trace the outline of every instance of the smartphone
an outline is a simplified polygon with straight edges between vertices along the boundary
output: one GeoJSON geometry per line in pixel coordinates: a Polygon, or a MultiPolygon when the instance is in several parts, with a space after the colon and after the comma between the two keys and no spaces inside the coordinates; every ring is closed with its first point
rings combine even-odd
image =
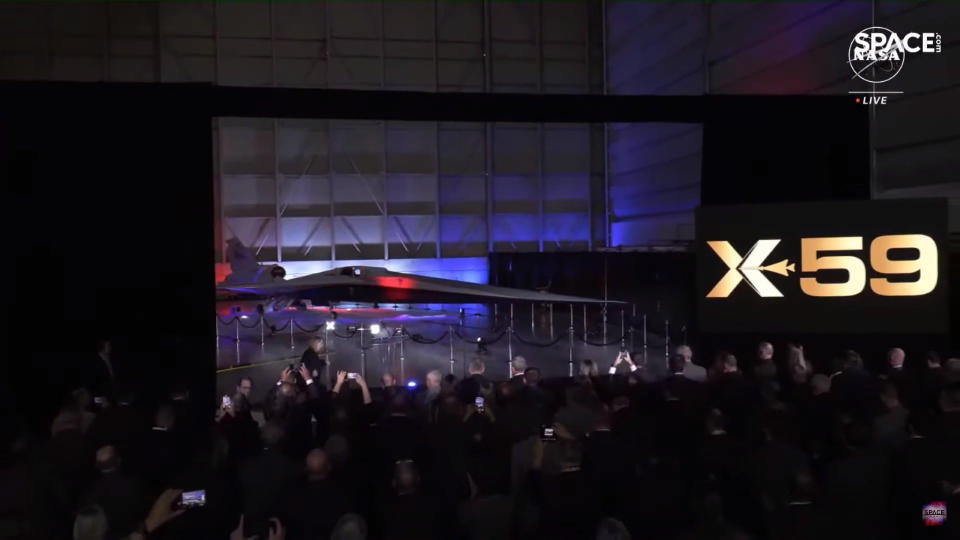
{"type": "Polygon", "coordinates": [[[106,400],[106,398],[102,396],[97,396],[93,398],[94,403],[99,406],[101,406],[105,404],[106,400]]]}
{"type": "Polygon", "coordinates": [[[228,395],[224,395],[222,398],[222,408],[226,408],[232,405],[232,401],[230,397],[228,395]]]}
{"type": "Polygon", "coordinates": [[[550,426],[543,426],[541,429],[541,440],[545,442],[550,441],[556,441],[557,439],[554,427],[550,426]]]}
{"type": "Polygon", "coordinates": [[[349,380],[353,380],[357,378],[358,377],[358,373],[349,373],[348,372],[347,377],[349,380]]]}
{"type": "Polygon", "coordinates": [[[206,499],[205,498],[205,490],[197,490],[195,491],[186,491],[181,494],[181,497],[177,505],[180,508],[192,508],[205,506],[206,499]]]}
{"type": "Polygon", "coordinates": [[[478,395],[475,399],[475,406],[478,411],[478,412],[482,412],[484,409],[485,401],[484,397],[478,395]]]}

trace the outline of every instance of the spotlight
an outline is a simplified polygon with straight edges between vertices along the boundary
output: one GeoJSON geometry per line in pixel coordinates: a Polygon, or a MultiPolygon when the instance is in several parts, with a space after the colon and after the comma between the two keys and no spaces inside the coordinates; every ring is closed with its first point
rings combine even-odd
{"type": "Polygon", "coordinates": [[[412,380],[408,381],[406,386],[411,389],[415,389],[417,387],[417,383],[415,380],[412,380]]]}
{"type": "Polygon", "coordinates": [[[374,323],[370,325],[369,329],[372,334],[379,334],[381,330],[381,326],[377,323],[374,323]]]}
{"type": "Polygon", "coordinates": [[[482,342],[482,338],[480,337],[478,337],[477,340],[478,343],[481,343],[482,342]]]}
{"type": "Polygon", "coordinates": [[[353,274],[356,276],[360,276],[361,274],[361,269],[359,268],[353,268],[353,274]]]}
{"type": "Polygon", "coordinates": [[[249,316],[245,315],[240,315],[240,318],[241,320],[245,320],[249,318],[249,316]]]}
{"type": "Polygon", "coordinates": [[[335,321],[333,320],[330,320],[326,321],[326,330],[335,330],[335,321]]]}

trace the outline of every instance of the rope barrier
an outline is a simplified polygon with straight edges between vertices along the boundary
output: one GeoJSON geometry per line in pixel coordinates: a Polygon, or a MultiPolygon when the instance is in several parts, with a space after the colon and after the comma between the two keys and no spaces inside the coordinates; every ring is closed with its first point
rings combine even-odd
{"type": "Polygon", "coordinates": [[[550,342],[544,343],[538,343],[530,341],[525,340],[519,333],[514,333],[513,335],[517,340],[526,345],[535,347],[546,348],[551,347],[556,344],[562,339],[567,336],[567,331],[560,331],[554,340],[550,342]]]}
{"type": "Polygon", "coordinates": [[[335,330],[332,332],[334,336],[343,339],[347,339],[347,340],[351,339],[356,335],[358,331],[354,330],[346,335],[342,335],[340,334],[335,330]]]}
{"type": "Polygon", "coordinates": [[[317,327],[311,330],[309,330],[300,325],[298,321],[294,318],[294,323],[297,328],[306,333],[311,334],[312,334],[318,331],[324,327],[324,325],[317,326],[317,327]]]}
{"type": "Polygon", "coordinates": [[[290,324],[292,319],[287,319],[284,325],[280,327],[277,327],[273,325],[269,326],[270,330],[273,332],[280,332],[288,328],[290,324]]]}
{"type": "Polygon", "coordinates": [[[411,334],[410,339],[416,343],[430,345],[438,343],[443,340],[448,336],[449,332],[450,331],[446,331],[437,338],[433,339],[426,338],[419,334],[411,334]]]}
{"type": "Polygon", "coordinates": [[[575,335],[575,337],[585,344],[593,346],[603,347],[617,344],[626,338],[626,334],[612,340],[608,342],[595,342],[587,340],[585,336],[581,335],[575,335]]]}
{"type": "Polygon", "coordinates": [[[486,339],[481,336],[478,336],[479,340],[469,338],[460,333],[459,329],[455,331],[455,336],[459,338],[463,343],[471,344],[475,344],[479,343],[485,345],[494,344],[501,340],[504,336],[506,332],[506,329],[501,330],[499,334],[495,338],[491,339],[486,339]]]}

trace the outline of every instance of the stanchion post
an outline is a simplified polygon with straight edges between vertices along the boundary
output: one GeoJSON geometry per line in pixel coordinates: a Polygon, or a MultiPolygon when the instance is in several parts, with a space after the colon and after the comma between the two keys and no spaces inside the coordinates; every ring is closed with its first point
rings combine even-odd
{"type": "Polygon", "coordinates": [[[324,348],[326,356],[326,360],[324,369],[325,373],[325,377],[327,384],[327,389],[332,388],[330,373],[331,371],[330,367],[331,361],[331,357],[330,352],[331,342],[329,339],[329,330],[327,329],[325,323],[324,328],[324,348]]]}
{"type": "Polygon", "coordinates": [[[669,345],[670,341],[669,330],[669,320],[665,320],[665,339],[664,344],[665,350],[665,358],[666,366],[669,372],[669,345]]]}
{"type": "Polygon", "coordinates": [[[220,341],[219,329],[220,323],[219,316],[215,315],[215,327],[216,345],[216,349],[219,356],[220,345],[219,347],[220,341]]]}
{"type": "Polygon", "coordinates": [[[642,325],[643,325],[642,330],[643,336],[642,334],[643,345],[642,356],[644,367],[647,363],[647,316],[644,312],[643,316],[642,325]]]}
{"type": "Polygon", "coordinates": [[[240,331],[240,316],[239,312],[235,312],[235,326],[236,330],[235,345],[236,354],[235,359],[235,364],[238,365],[240,364],[240,339],[239,335],[240,331]]]}
{"type": "Polygon", "coordinates": [[[568,331],[569,335],[568,365],[568,376],[573,377],[574,361],[574,333],[573,304],[569,304],[570,319],[568,331]]]}
{"type": "Polygon", "coordinates": [[[365,330],[361,324],[358,328],[360,339],[360,354],[361,364],[360,369],[362,377],[366,378],[366,350],[364,346],[363,333],[365,330]]]}
{"type": "Polygon", "coordinates": [[[625,311],[621,307],[621,330],[620,347],[622,351],[625,347],[625,339],[626,335],[625,328],[625,311]]]}
{"type": "Polygon", "coordinates": [[[635,343],[635,331],[636,309],[636,304],[632,304],[632,308],[631,325],[629,326],[630,344],[629,350],[635,351],[636,344],[635,343]]]}
{"type": "Polygon", "coordinates": [[[508,380],[513,377],[513,360],[512,337],[514,321],[514,308],[513,304],[510,304],[509,323],[507,330],[508,346],[508,380]]]}
{"type": "Polygon", "coordinates": [[[294,340],[294,319],[293,314],[291,314],[290,321],[290,348],[291,350],[295,349],[294,340]]]}
{"type": "Polygon", "coordinates": [[[584,342],[587,338],[587,330],[588,326],[587,319],[587,304],[583,304],[583,336],[584,342]]]}
{"type": "Polygon", "coordinates": [[[552,303],[547,306],[549,306],[549,333],[551,341],[554,337],[554,328],[553,307],[552,303]]]}
{"type": "Polygon", "coordinates": [[[401,384],[406,384],[405,371],[405,367],[404,360],[405,362],[404,349],[404,330],[402,325],[400,328],[400,345],[399,350],[400,358],[399,356],[400,366],[400,380],[401,384]]]}
{"type": "Polygon", "coordinates": [[[535,321],[535,309],[536,303],[531,303],[531,335],[536,338],[535,321]]]}
{"type": "Polygon", "coordinates": [[[263,350],[265,346],[264,331],[264,314],[260,312],[259,316],[260,336],[260,341],[261,349],[263,350]]]}
{"type": "Polygon", "coordinates": [[[449,361],[449,370],[450,374],[454,374],[454,365],[455,361],[454,356],[454,329],[452,325],[449,328],[449,348],[450,352],[449,361]]]}
{"type": "Polygon", "coordinates": [[[607,324],[608,320],[607,315],[607,308],[605,303],[602,309],[602,322],[603,326],[602,335],[602,341],[605,345],[607,341],[607,324]]]}

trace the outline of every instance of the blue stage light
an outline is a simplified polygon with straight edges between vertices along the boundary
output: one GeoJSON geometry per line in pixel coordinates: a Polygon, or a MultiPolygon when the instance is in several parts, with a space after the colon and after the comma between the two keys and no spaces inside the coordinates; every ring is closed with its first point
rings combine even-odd
{"type": "Polygon", "coordinates": [[[417,387],[417,383],[415,380],[411,380],[407,382],[407,387],[411,389],[415,388],[417,387]]]}

